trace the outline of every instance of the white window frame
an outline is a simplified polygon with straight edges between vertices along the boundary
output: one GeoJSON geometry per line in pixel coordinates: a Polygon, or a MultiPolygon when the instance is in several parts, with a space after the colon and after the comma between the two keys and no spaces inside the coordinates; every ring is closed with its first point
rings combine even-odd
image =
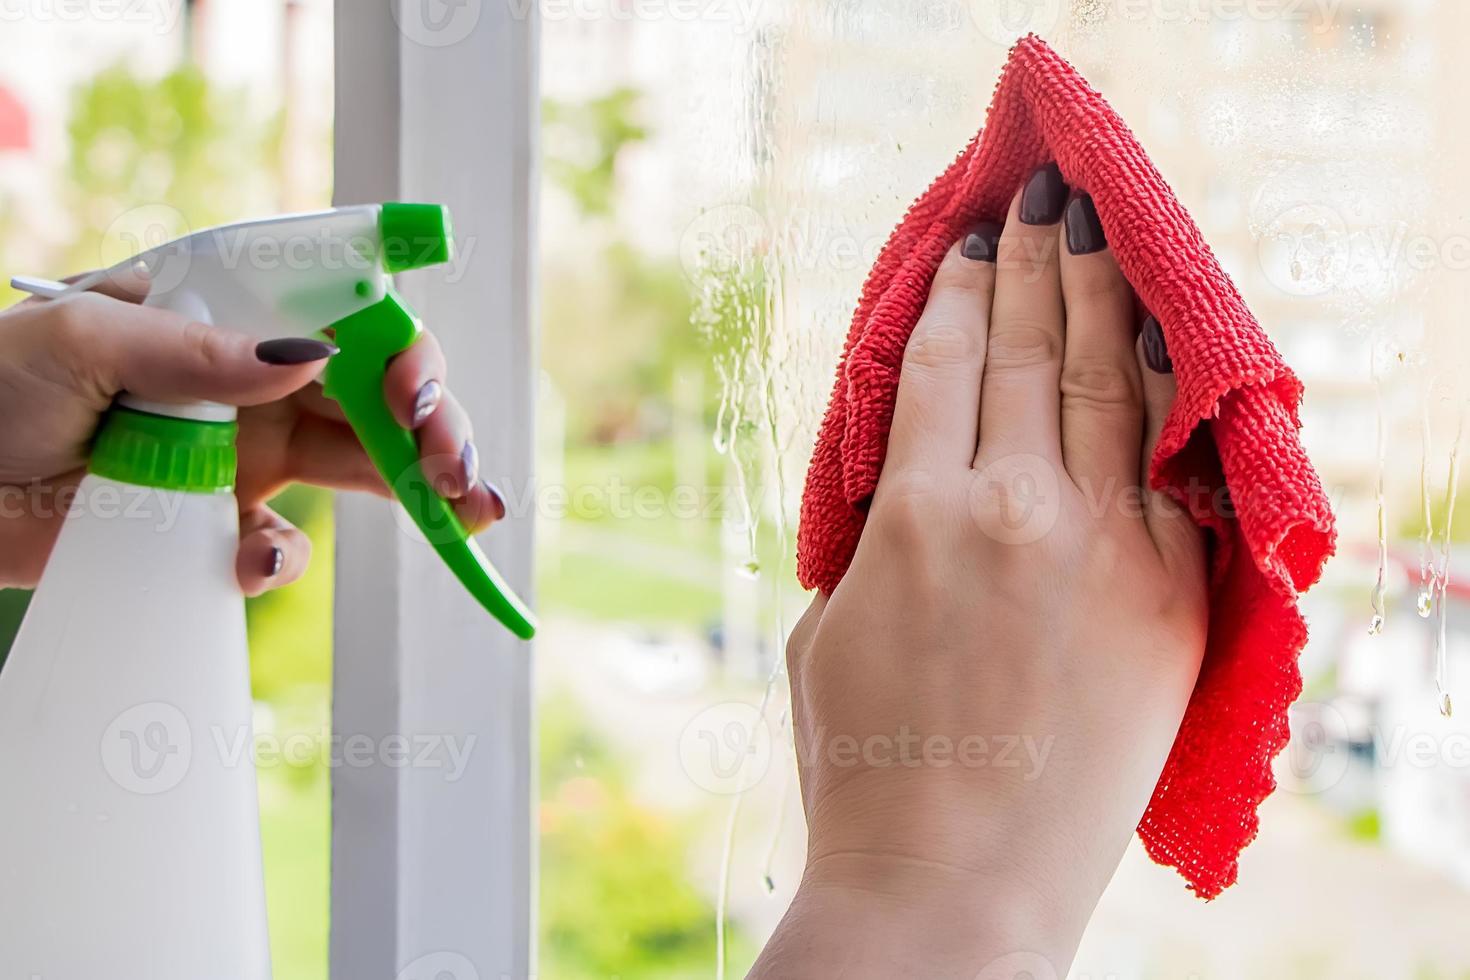
{"type": "MultiPolygon", "coordinates": [[[[334,730],[349,760],[348,739],[375,745],[399,744],[391,737],[473,739],[462,777],[451,782],[442,743],[436,753],[441,767],[343,764],[333,770],[331,975],[335,980],[521,978],[534,975],[535,797],[531,651],[482,611],[384,501],[343,494],[336,503],[334,730]]],[[[459,254],[455,265],[401,276],[401,291],[448,352],[451,386],[474,422],[482,472],[505,490],[512,517],[481,542],[521,596],[530,595],[533,510],[530,497],[536,360],[533,309],[538,33],[535,3],[335,0],[335,204],[398,200],[445,203],[453,213],[459,254]],[[423,21],[436,8],[449,19],[437,28],[423,21]]]]}

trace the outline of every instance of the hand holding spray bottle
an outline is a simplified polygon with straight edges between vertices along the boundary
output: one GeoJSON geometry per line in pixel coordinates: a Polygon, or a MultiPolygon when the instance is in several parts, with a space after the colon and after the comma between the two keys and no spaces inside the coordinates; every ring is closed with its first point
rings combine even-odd
{"type": "MultiPolygon", "coordinates": [[[[88,469],[0,678],[0,980],[268,980],[270,973],[252,742],[250,683],[243,603],[233,571],[238,540],[234,407],[210,403],[160,404],[123,395],[98,429],[88,469]],[[92,502],[130,500],[126,515],[92,502]]],[[[453,243],[447,213],[438,205],[388,203],[254,221],[202,231],[147,251],[59,290],[35,289],[50,297],[85,291],[118,272],[142,267],[151,286],[144,304],[251,333],[262,340],[330,333],[339,350],[324,370],[323,393],[336,401],[379,472],[424,536],[471,594],[516,636],[530,638],[535,623],[422,472],[414,434],[398,425],[385,401],[383,383],[390,358],[414,344],[423,329],[392,288],[390,274],[449,261],[453,243]]]]}

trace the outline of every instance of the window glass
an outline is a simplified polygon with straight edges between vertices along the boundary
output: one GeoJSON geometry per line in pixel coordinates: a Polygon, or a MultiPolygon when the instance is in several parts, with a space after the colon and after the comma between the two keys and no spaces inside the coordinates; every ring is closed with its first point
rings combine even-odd
{"type": "Polygon", "coordinates": [[[1450,463],[1464,406],[1462,340],[1467,230],[1457,194],[1467,131],[1457,95],[1467,80],[1456,46],[1470,11],[1416,0],[1367,3],[1134,0],[771,2],[547,7],[544,22],[543,357],[542,482],[611,502],[616,484],[653,502],[647,510],[575,505],[542,521],[541,600],[549,620],[540,652],[542,715],[542,966],[548,975],[705,976],[718,909],[726,907],[729,975],[739,975],[785,908],[800,870],[803,833],[780,664],[783,635],[806,603],[791,583],[794,523],[802,476],[853,304],[872,258],[906,207],[978,129],[1009,43],[1029,29],[1041,33],[1104,94],[1134,129],[1268,332],[1307,383],[1303,435],[1339,512],[1340,554],[1306,604],[1312,631],[1292,748],[1277,763],[1282,788],[1263,806],[1261,837],[1244,853],[1239,884],[1208,906],[1134,846],[1097,913],[1075,968],[1077,976],[1439,976],[1470,969],[1458,922],[1470,909],[1467,723],[1439,715],[1433,678],[1438,615],[1444,611],[1450,692],[1470,669],[1460,586],[1419,616],[1421,535],[1441,568],[1450,463]],[[1381,480],[1386,533],[1382,632],[1370,637],[1381,480]],[[679,489],[712,502],[693,513],[674,508],[679,489]],[[600,903],[636,880],[640,902],[600,903]]]}

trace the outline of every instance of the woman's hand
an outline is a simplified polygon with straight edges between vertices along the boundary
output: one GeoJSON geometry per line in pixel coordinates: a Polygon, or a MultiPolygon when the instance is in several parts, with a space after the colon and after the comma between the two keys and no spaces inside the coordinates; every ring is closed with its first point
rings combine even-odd
{"type": "MultiPolygon", "coordinates": [[[[137,305],[147,291],[143,281],[115,277],[102,290],[51,301],[28,300],[0,313],[0,475],[0,586],[34,586],[65,518],[66,501],[84,474],[89,443],[101,418],[121,391],[159,402],[207,400],[240,406],[237,491],[241,514],[241,541],[236,570],[242,589],[250,596],[293,581],[304,573],[311,551],[309,539],[266,505],[267,500],[290,482],[389,494],[336,405],[311,384],[335,349],[328,343],[292,338],[261,343],[230,329],[191,322],[178,314],[137,305]]],[[[446,363],[435,337],[427,335],[392,361],[384,383],[387,402],[400,424],[416,429],[425,473],[472,532],[505,515],[502,497],[480,477],[469,417],[444,386],[446,363]]]]}
{"type": "Polygon", "coordinates": [[[1054,166],[1037,172],[1013,202],[1006,224],[978,226],[946,255],[906,353],[885,466],[852,567],[829,600],[819,595],[790,638],[788,657],[810,854],[799,892],[753,976],[1057,978],[1065,976],[1084,926],[1146,807],[1191,694],[1205,643],[1207,608],[1201,534],[1177,504],[1139,488],[1175,390],[1158,325],[1146,322],[1140,338],[1132,293],[1108,250],[1089,197],[1070,195],[1054,166]]]}

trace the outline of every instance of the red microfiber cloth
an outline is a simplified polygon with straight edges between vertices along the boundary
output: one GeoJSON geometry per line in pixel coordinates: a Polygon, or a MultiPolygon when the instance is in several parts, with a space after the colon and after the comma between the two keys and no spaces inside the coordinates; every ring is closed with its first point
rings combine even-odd
{"type": "Polygon", "coordinates": [[[883,463],[904,346],[925,304],[933,273],[946,250],[976,221],[1002,219],[1017,188],[1037,166],[1054,159],[1069,185],[1091,194],[1120,269],[1162,328],[1177,376],[1178,395],[1150,465],[1150,484],[1178,499],[1213,536],[1209,633],[1202,671],[1171,753],[1137,832],[1154,860],[1176,867],[1198,895],[1211,899],[1236,880],[1239,853],[1258,833],[1257,805],[1275,788],[1270,762],[1288,741],[1287,708],[1302,689],[1297,657],[1307,637],[1296,605],[1297,593],[1315,582],[1336,541],[1330,505],[1298,438],[1301,384],[1279,356],[1195,226],[1122,120],[1069,64],[1033,35],[1016,44],[998,83],[984,129],[915,203],[884,246],[861,292],[806,482],[798,540],[798,574],[804,586],[831,594],[850,564],[883,463]]]}

